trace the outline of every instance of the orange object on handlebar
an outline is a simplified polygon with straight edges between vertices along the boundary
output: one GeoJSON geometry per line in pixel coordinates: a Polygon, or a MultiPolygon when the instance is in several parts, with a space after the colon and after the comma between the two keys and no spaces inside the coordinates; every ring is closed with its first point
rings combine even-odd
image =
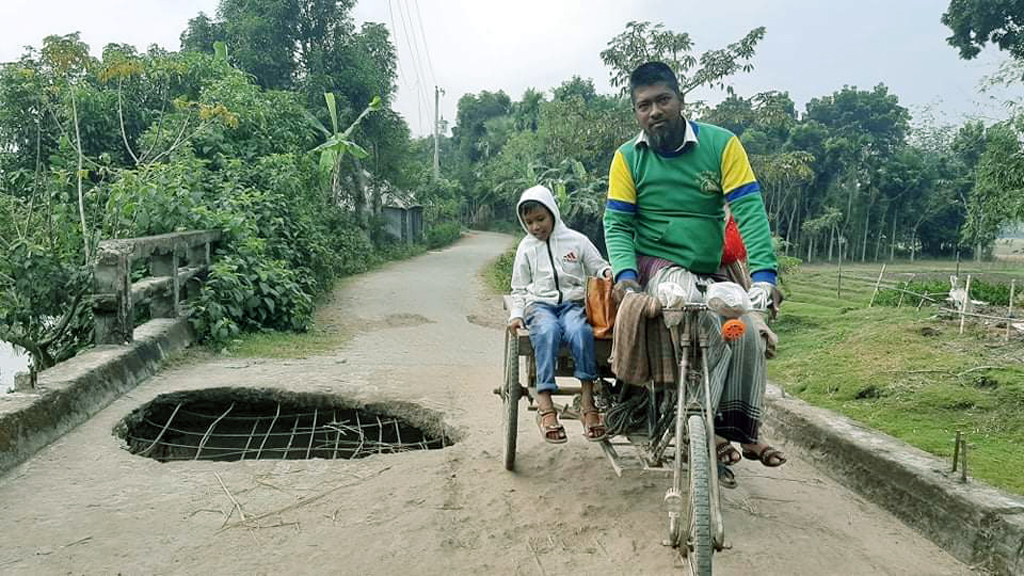
{"type": "Polygon", "coordinates": [[[745,332],[745,325],[740,319],[731,319],[723,323],[721,330],[722,335],[725,340],[730,342],[739,339],[745,332]]]}

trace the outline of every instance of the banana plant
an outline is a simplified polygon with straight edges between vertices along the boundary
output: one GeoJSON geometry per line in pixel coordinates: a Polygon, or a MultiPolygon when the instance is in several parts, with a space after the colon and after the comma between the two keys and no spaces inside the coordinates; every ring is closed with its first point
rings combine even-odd
{"type": "Polygon", "coordinates": [[[341,162],[345,155],[349,154],[358,160],[366,157],[370,154],[362,147],[350,139],[353,131],[370,112],[376,111],[381,108],[381,99],[377,95],[352,123],[342,132],[339,127],[336,99],[333,93],[324,94],[333,129],[329,130],[315,117],[307,112],[307,118],[313,126],[321,131],[326,136],[326,141],[310,151],[320,154],[319,167],[322,174],[333,182],[337,181],[337,173],[341,162]]]}

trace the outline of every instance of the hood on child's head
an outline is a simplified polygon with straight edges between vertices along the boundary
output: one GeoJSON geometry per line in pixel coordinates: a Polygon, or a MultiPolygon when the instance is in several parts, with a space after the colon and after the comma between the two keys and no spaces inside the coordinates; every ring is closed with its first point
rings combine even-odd
{"type": "Polygon", "coordinates": [[[527,234],[531,233],[524,222],[520,211],[520,207],[524,202],[531,201],[539,202],[547,208],[552,213],[554,221],[554,228],[559,227],[562,223],[559,210],[552,193],[548,188],[542,185],[536,185],[524,191],[516,205],[516,212],[517,218],[521,226],[527,234]]]}

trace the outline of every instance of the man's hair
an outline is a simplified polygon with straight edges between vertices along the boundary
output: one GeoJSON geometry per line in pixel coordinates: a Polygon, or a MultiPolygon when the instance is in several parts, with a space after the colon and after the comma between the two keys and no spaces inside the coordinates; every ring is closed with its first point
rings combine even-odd
{"type": "Polygon", "coordinates": [[[631,100],[637,88],[647,86],[663,83],[673,90],[676,94],[681,96],[677,78],[669,66],[661,62],[653,61],[642,64],[632,71],[630,75],[630,90],[631,100]]]}
{"type": "Polygon", "coordinates": [[[528,200],[519,205],[518,212],[520,216],[524,216],[528,212],[532,211],[538,208],[543,209],[549,213],[551,212],[542,202],[534,200],[528,200]]]}

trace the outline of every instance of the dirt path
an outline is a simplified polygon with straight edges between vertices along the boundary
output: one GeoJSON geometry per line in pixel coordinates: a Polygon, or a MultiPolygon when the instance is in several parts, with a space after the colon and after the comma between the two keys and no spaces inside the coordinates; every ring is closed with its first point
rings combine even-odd
{"type": "MultiPolygon", "coordinates": [[[[507,236],[477,233],[451,247],[345,282],[328,311],[333,320],[357,332],[335,355],[288,361],[221,359],[162,372],[0,480],[0,574],[660,574],[681,573],[682,564],[671,549],[662,547],[664,477],[634,473],[616,479],[597,446],[585,442],[572,425],[569,444],[555,448],[543,444],[527,415],[521,416],[517,474],[502,470],[499,403],[491,391],[500,379],[502,318],[499,299],[484,292],[475,273],[511,241],[507,236]],[[317,460],[161,463],[123,451],[110,429],[129,412],[160,393],[211,386],[281,387],[296,391],[330,392],[365,401],[400,399],[440,412],[462,437],[448,449],[373,456],[355,461],[317,460]],[[224,488],[237,500],[250,522],[242,525],[224,488]]],[[[825,478],[798,456],[781,469],[771,470],[746,462],[737,467],[740,489],[725,492],[726,535],[732,547],[715,557],[720,574],[969,574],[969,569],[888,515],[825,478]]]]}

